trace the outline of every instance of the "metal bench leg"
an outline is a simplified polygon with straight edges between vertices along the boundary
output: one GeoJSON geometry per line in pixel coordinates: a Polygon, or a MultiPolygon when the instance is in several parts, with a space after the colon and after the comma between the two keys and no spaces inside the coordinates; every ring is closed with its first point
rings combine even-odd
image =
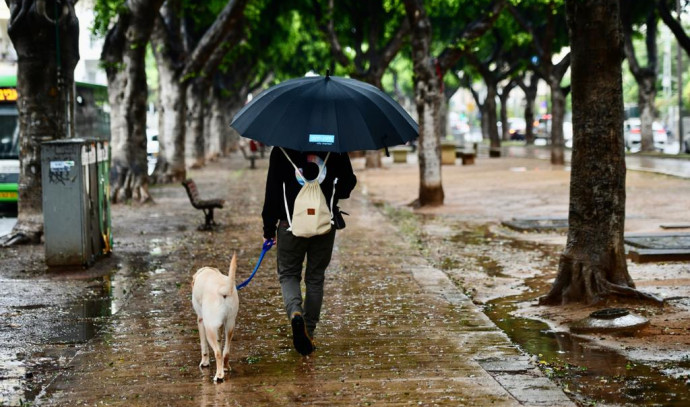
{"type": "Polygon", "coordinates": [[[213,208],[208,208],[210,209],[203,209],[203,210],[205,217],[205,224],[201,225],[198,230],[212,230],[214,225],[215,226],[217,225],[214,220],[213,217],[213,208]]]}

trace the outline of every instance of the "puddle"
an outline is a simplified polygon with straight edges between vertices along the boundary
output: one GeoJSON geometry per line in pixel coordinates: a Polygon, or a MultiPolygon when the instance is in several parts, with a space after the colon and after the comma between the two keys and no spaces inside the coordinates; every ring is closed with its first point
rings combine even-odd
{"type": "Polygon", "coordinates": [[[0,314],[2,318],[0,324],[0,341],[3,345],[0,349],[0,406],[18,406],[29,405],[60,370],[69,363],[81,346],[97,335],[110,316],[116,314],[126,302],[129,295],[142,278],[146,278],[145,270],[153,272],[159,265],[149,257],[119,264],[110,273],[98,278],[85,280],[77,275],[61,278],[55,276],[45,279],[22,279],[2,280],[0,292],[0,314]]]}
{"type": "Polygon", "coordinates": [[[593,342],[562,332],[552,332],[544,322],[521,318],[517,318],[509,314],[515,309],[515,301],[525,300],[520,296],[503,298],[491,301],[483,310],[510,338],[514,342],[530,355],[535,355],[538,362],[547,376],[559,383],[563,389],[580,402],[586,404],[608,404],[658,406],[687,406],[690,402],[690,388],[682,381],[664,374],[656,368],[636,363],[613,351],[599,347],[593,342]]]}
{"type": "Polygon", "coordinates": [[[519,285],[525,288],[522,293],[488,301],[483,310],[490,319],[510,337],[511,341],[533,357],[548,377],[557,382],[569,396],[582,405],[608,405],[683,406],[690,405],[690,386],[686,384],[690,360],[656,365],[639,364],[612,350],[598,346],[593,342],[567,333],[553,332],[544,322],[512,316],[517,304],[532,300],[551,288],[540,270],[557,269],[558,255],[552,247],[522,240],[512,239],[492,234],[486,226],[471,226],[455,219],[444,217],[412,216],[384,206],[384,212],[412,241],[420,244],[420,252],[432,254],[432,260],[444,270],[449,270],[458,264],[457,258],[461,258],[464,266],[471,265],[475,271],[485,274],[489,277],[510,277],[503,268],[504,262],[526,262],[538,277],[521,279],[519,285]],[[424,234],[410,234],[421,230],[428,232],[424,234]],[[438,228],[434,223],[443,225],[438,228]]]}

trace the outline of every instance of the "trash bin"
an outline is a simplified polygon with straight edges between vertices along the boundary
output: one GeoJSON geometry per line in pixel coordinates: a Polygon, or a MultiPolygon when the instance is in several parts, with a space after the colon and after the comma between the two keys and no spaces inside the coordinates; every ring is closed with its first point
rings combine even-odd
{"type": "Polygon", "coordinates": [[[41,149],[45,254],[46,265],[51,266],[89,266],[103,253],[106,247],[110,250],[109,204],[103,205],[103,193],[107,198],[107,192],[102,190],[108,186],[101,179],[103,161],[98,162],[99,148],[104,142],[82,139],[62,139],[43,143],[41,149]],[[102,229],[105,229],[108,241],[105,243],[102,229]]]}

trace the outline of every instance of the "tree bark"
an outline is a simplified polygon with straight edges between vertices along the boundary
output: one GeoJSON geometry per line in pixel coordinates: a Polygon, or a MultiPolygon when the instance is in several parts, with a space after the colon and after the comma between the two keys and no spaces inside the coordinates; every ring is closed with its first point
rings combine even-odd
{"type": "Polygon", "coordinates": [[[182,84],[180,75],[186,54],[180,34],[179,19],[175,14],[174,4],[166,4],[160,11],[160,15],[156,18],[151,38],[152,47],[158,72],[159,82],[158,94],[159,98],[158,135],[160,149],[156,165],[152,177],[155,183],[165,183],[180,182],[186,178],[186,170],[184,158],[185,150],[186,110],[185,106],[187,87],[182,84]]]}
{"type": "Polygon", "coordinates": [[[501,139],[498,131],[497,124],[496,99],[497,95],[497,84],[493,81],[485,79],[485,84],[487,88],[487,95],[484,104],[486,111],[486,116],[487,120],[486,124],[488,132],[488,137],[490,141],[490,157],[496,158],[501,156],[501,139]]]}
{"type": "Polygon", "coordinates": [[[200,168],[204,166],[206,153],[205,149],[206,145],[204,130],[205,111],[207,107],[206,102],[206,98],[208,94],[208,87],[206,81],[199,79],[190,81],[187,92],[187,102],[186,107],[187,111],[186,120],[186,146],[187,156],[186,158],[187,166],[191,168],[200,168]]]}
{"type": "Polygon", "coordinates": [[[509,97],[512,90],[517,84],[514,80],[510,80],[502,89],[498,96],[500,103],[500,117],[502,125],[502,136],[503,141],[510,141],[510,135],[508,123],[507,108],[507,102],[509,97]]]}
{"type": "Polygon", "coordinates": [[[228,142],[230,131],[229,123],[232,116],[227,116],[230,112],[224,110],[223,97],[213,88],[210,93],[210,104],[209,113],[204,123],[208,123],[207,132],[209,135],[209,143],[207,147],[207,159],[212,161],[217,159],[220,156],[224,155],[224,149],[228,142]]]}
{"type": "Polygon", "coordinates": [[[41,142],[73,137],[74,99],[74,69],[79,59],[78,37],[79,33],[79,23],[74,11],[74,0],[60,0],[46,4],[46,0],[6,0],[10,10],[8,33],[18,56],[17,80],[20,157],[20,169],[18,187],[18,217],[12,232],[3,244],[38,243],[43,233],[41,165],[41,142]]]}
{"type": "Polygon", "coordinates": [[[518,84],[525,94],[525,108],[524,115],[526,124],[525,145],[533,145],[535,140],[534,128],[535,114],[534,108],[537,94],[539,77],[533,73],[531,76],[529,84],[524,83],[524,78],[519,79],[518,84]]]}
{"type": "Polygon", "coordinates": [[[656,87],[657,71],[657,47],[656,43],[657,33],[657,19],[654,7],[650,7],[646,20],[646,34],[647,67],[641,67],[638,61],[632,41],[633,31],[633,26],[629,9],[625,9],[621,12],[624,40],[624,51],[630,70],[638,85],[638,107],[640,111],[640,136],[641,140],[640,151],[647,152],[654,151],[653,124],[656,114],[655,102],[657,91],[656,87]]]}
{"type": "Polygon", "coordinates": [[[189,38],[183,38],[181,15],[176,9],[177,3],[167,3],[156,20],[152,41],[160,78],[160,96],[161,110],[159,136],[166,148],[161,164],[157,166],[153,174],[156,181],[161,183],[178,182],[186,177],[187,159],[192,167],[204,165],[207,140],[204,139],[204,99],[196,99],[208,93],[208,84],[199,87],[199,81],[209,81],[229,48],[221,47],[223,43],[233,44],[242,27],[242,17],[248,0],[230,0],[213,23],[203,34],[192,50],[186,48],[189,38]],[[167,82],[163,84],[163,77],[168,78],[167,82]],[[236,31],[234,37],[229,33],[236,31]]]}
{"type": "Polygon", "coordinates": [[[627,269],[623,240],[625,213],[625,161],[622,129],[623,115],[621,64],[622,55],[618,0],[566,0],[566,6],[572,53],[573,119],[574,139],[570,188],[569,227],[566,246],[559,263],[558,274],[550,292],[540,300],[540,304],[564,304],[572,302],[599,303],[612,296],[632,296],[645,299],[654,298],[636,291],[627,269]]]}
{"type": "Polygon", "coordinates": [[[471,84],[469,77],[465,76],[465,85],[472,95],[475,102],[480,112],[480,122],[482,137],[490,140],[490,157],[500,157],[500,139],[498,145],[498,149],[494,146],[491,148],[493,144],[495,144],[494,140],[498,139],[498,134],[496,122],[495,105],[495,97],[493,98],[494,102],[492,107],[489,104],[489,99],[488,95],[491,91],[487,88],[487,96],[483,102],[482,102],[478,93],[474,89],[471,84]],[[490,111],[493,111],[493,131],[491,128],[491,116],[490,111]],[[492,130],[495,134],[492,140],[492,130]]]}
{"type": "Polygon", "coordinates": [[[146,115],[148,91],[145,68],[145,51],[152,32],[154,18],[164,0],[144,0],[125,3],[125,9],[120,12],[117,22],[109,31],[106,37],[101,59],[105,65],[108,83],[109,103],[111,107],[111,201],[116,203],[133,199],[140,202],[151,202],[152,199],[148,191],[149,183],[146,149],[146,115]]]}
{"type": "Polygon", "coordinates": [[[563,124],[565,113],[565,109],[566,93],[560,85],[562,78],[552,77],[550,82],[551,88],[551,102],[552,106],[551,117],[551,164],[556,165],[565,165],[563,124]]]}
{"type": "Polygon", "coordinates": [[[412,33],[411,39],[415,88],[415,100],[418,116],[419,131],[418,152],[420,172],[420,183],[418,203],[421,206],[437,206],[443,204],[444,196],[441,177],[440,142],[440,123],[439,112],[443,96],[440,86],[440,79],[435,70],[436,65],[431,57],[431,41],[432,37],[431,24],[424,8],[423,0],[405,0],[405,6],[412,33]]]}

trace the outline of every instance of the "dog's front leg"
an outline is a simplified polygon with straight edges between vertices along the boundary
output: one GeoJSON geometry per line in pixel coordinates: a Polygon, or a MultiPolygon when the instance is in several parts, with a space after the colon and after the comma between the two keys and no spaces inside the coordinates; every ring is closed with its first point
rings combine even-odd
{"type": "Polygon", "coordinates": [[[202,357],[200,362],[199,367],[208,367],[210,363],[210,359],[208,349],[208,345],[206,336],[204,323],[202,318],[198,316],[198,330],[200,338],[201,350],[201,355],[202,357]]]}
{"type": "Polygon", "coordinates": [[[216,362],[216,373],[214,377],[214,382],[222,382],[224,378],[223,359],[220,347],[218,335],[218,331],[219,327],[211,327],[208,325],[206,325],[206,337],[209,344],[212,349],[213,349],[216,362]]]}

